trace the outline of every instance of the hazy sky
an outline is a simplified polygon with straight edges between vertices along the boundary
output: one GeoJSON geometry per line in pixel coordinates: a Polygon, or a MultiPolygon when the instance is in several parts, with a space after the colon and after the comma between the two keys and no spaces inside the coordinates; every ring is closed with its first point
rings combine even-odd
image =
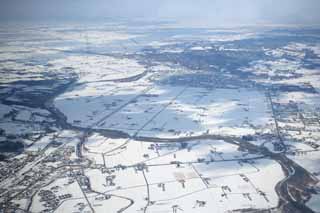
{"type": "Polygon", "coordinates": [[[320,0],[0,0],[0,20],[12,20],[16,19],[21,20],[81,20],[104,19],[110,17],[133,18],[143,18],[147,20],[165,18],[179,21],[205,23],[212,25],[218,25],[229,24],[233,25],[242,24],[256,24],[260,23],[281,24],[320,24],[320,0]]]}

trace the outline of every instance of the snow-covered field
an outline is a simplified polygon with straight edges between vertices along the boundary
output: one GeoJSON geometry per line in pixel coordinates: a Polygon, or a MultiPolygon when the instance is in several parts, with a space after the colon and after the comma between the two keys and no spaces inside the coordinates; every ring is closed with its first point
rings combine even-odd
{"type": "Polygon", "coordinates": [[[87,127],[91,125],[95,128],[120,130],[133,135],[137,134],[141,136],[162,137],[173,137],[208,134],[242,135],[253,134],[260,129],[267,126],[272,126],[272,122],[271,114],[265,94],[257,91],[242,89],[205,89],[188,87],[156,86],[149,90],[147,87],[137,83],[121,83],[115,85],[97,84],[94,88],[81,86],[57,98],[55,104],[63,113],[67,115],[69,122],[76,121],[76,125],[87,127]],[[73,110],[77,105],[83,112],[73,110]],[[99,90],[100,86],[104,88],[99,90]],[[105,115],[107,119],[103,119],[105,115]]]}
{"type": "Polygon", "coordinates": [[[113,57],[100,55],[96,56],[85,56],[81,55],[79,56],[71,56],[66,58],[49,61],[50,66],[52,66],[51,72],[55,72],[57,70],[70,69],[75,71],[79,75],[79,79],[78,83],[99,82],[108,81],[127,78],[138,75],[144,72],[145,68],[136,61],[132,59],[127,59],[123,58],[121,59],[113,57]]]}
{"type": "MultiPolygon", "coordinates": [[[[137,201],[130,207],[130,211],[139,211],[147,205],[145,193],[148,189],[150,202],[147,208],[149,212],[169,211],[175,205],[187,212],[211,212],[213,207],[218,212],[244,208],[271,208],[277,206],[278,198],[274,190],[275,186],[284,176],[280,166],[275,161],[262,159],[251,159],[258,156],[239,151],[236,146],[222,141],[214,141],[208,140],[188,142],[187,148],[181,149],[181,144],[163,143],[149,143],[141,141],[130,141],[120,149],[116,150],[111,145],[118,140],[104,138],[100,136],[94,135],[87,141],[85,155],[90,159],[104,155],[105,163],[101,170],[89,170],[84,173],[90,178],[93,191],[102,191],[107,194],[132,198],[133,193],[136,193],[134,197],[137,201]],[[145,165],[146,169],[143,173],[138,166],[142,161],[145,165]],[[101,152],[92,152],[98,144],[102,148],[101,152]],[[264,176],[271,177],[265,181],[264,176]],[[103,148],[110,145],[109,150],[103,148]],[[225,205],[232,202],[232,205],[225,205]],[[108,171],[113,171],[110,175],[108,171]]],[[[111,204],[111,208],[120,205],[116,202],[111,204]]],[[[102,164],[103,160],[94,162],[102,164]]]]}

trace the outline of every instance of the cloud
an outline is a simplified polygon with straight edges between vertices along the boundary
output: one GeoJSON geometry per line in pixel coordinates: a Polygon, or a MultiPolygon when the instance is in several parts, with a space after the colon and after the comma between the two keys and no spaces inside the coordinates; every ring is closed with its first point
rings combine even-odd
{"type": "Polygon", "coordinates": [[[0,20],[81,20],[85,19],[90,20],[94,19],[121,18],[143,18],[147,20],[153,19],[161,19],[165,18],[179,21],[204,23],[209,25],[238,24],[257,24],[261,23],[284,24],[320,24],[320,0],[53,0],[28,0],[24,1],[18,0],[1,0],[0,16],[0,20]]]}

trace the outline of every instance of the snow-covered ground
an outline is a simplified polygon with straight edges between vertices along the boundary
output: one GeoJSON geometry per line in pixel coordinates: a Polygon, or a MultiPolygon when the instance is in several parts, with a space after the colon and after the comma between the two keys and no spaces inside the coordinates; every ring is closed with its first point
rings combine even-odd
{"type": "Polygon", "coordinates": [[[261,92],[243,89],[205,89],[188,87],[156,86],[149,90],[147,87],[138,83],[120,83],[116,84],[95,84],[94,88],[80,86],[56,99],[55,104],[67,117],[70,122],[77,121],[76,125],[88,127],[95,124],[94,128],[119,130],[126,132],[132,135],[137,134],[141,136],[162,137],[174,137],[191,135],[212,134],[241,135],[254,134],[258,128],[272,125],[271,113],[265,95],[261,92]],[[73,110],[77,105],[83,112],[73,110]]]}
{"type": "Polygon", "coordinates": [[[75,71],[79,75],[79,79],[78,83],[82,83],[106,81],[128,78],[134,76],[141,74],[145,71],[145,67],[141,65],[136,61],[132,59],[121,58],[117,58],[113,57],[100,55],[96,56],[86,56],[80,55],[78,56],[71,56],[66,58],[49,61],[51,68],[51,72],[55,72],[56,70],[71,69],[75,71]]]}
{"type": "MultiPolygon", "coordinates": [[[[320,173],[318,163],[320,131],[319,120],[319,80],[320,45],[292,37],[286,43],[281,36],[278,41],[277,32],[257,31],[250,29],[174,29],[174,25],[127,26],[117,22],[85,28],[80,25],[12,28],[8,32],[0,29],[0,72],[2,76],[0,80],[0,147],[7,142],[20,142],[25,149],[22,153],[10,153],[16,157],[1,163],[0,205],[18,205],[22,209],[33,212],[130,212],[196,212],[230,212],[242,209],[269,209],[278,207],[279,198],[275,190],[276,184],[285,179],[284,173],[278,161],[263,156],[267,151],[258,146],[263,146],[280,155],[285,155],[300,165],[317,178],[320,173]],[[247,143],[255,144],[254,150],[263,150],[255,154],[249,153],[247,143]],[[54,107],[62,113],[70,125],[65,125],[63,117],[51,108],[51,100],[54,107]],[[283,141],[288,151],[284,153],[276,147],[283,141]],[[12,199],[10,204],[4,198],[7,193],[12,199]]],[[[314,209],[318,209],[319,196],[313,196],[307,205],[314,209]]],[[[291,34],[286,31],[280,35],[291,34]]]]}
{"type": "MultiPolygon", "coordinates": [[[[137,211],[146,207],[146,179],[148,184],[150,204],[147,208],[149,212],[168,211],[175,205],[187,212],[210,212],[213,207],[219,212],[243,208],[271,208],[277,206],[278,198],[274,190],[275,186],[284,176],[280,166],[276,161],[260,159],[244,161],[240,159],[250,159],[257,156],[239,151],[236,146],[222,141],[212,141],[208,140],[188,142],[188,147],[182,150],[180,144],[165,143],[161,144],[138,141],[130,141],[120,149],[116,150],[112,146],[107,149],[103,149],[117,140],[100,137],[94,134],[86,144],[88,150],[84,153],[90,159],[104,155],[107,171],[113,170],[111,174],[102,172],[105,170],[89,170],[84,173],[90,178],[93,190],[102,191],[108,194],[132,198],[133,192],[137,193],[134,197],[138,202],[129,208],[130,211],[137,211]],[[131,166],[143,163],[147,166],[144,179],[142,172],[131,166]],[[102,148],[101,152],[92,152],[98,144],[102,148]],[[198,201],[204,201],[206,205],[200,206],[198,201]],[[171,162],[181,162],[179,166],[171,162]],[[111,177],[113,185],[107,180],[111,177]],[[125,168],[117,168],[119,164],[125,168]],[[262,177],[271,177],[266,180],[262,177]],[[229,202],[233,204],[225,206],[229,202]]],[[[116,202],[111,204],[111,208],[120,205],[116,202]]]]}

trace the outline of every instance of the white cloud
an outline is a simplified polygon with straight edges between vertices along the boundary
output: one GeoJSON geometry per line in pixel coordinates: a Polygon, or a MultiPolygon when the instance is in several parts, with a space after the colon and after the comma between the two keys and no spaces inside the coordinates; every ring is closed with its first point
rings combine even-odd
{"type": "Polygon", "coordinates": [[[261,23],[286,24],[320,24],[320,1],[316,0],[283,0],[279,1],[273,0],[178,0],[76,0],[57,0],[53,1],[49,0],[31,0],[27,1],[13,0],[3,0],[0,10],[0,19],[5,19],[22,18],[26,19],[31,18],[36,19],[45,18],[57,20],[58,19],[73,19],[71,20],[94,18],[100,19],[121,17],[127,18],[138,17],[148,19],[168,18],[174,20],[208,23],[213,25],[224,24],[254,24],[261,23]]]}

